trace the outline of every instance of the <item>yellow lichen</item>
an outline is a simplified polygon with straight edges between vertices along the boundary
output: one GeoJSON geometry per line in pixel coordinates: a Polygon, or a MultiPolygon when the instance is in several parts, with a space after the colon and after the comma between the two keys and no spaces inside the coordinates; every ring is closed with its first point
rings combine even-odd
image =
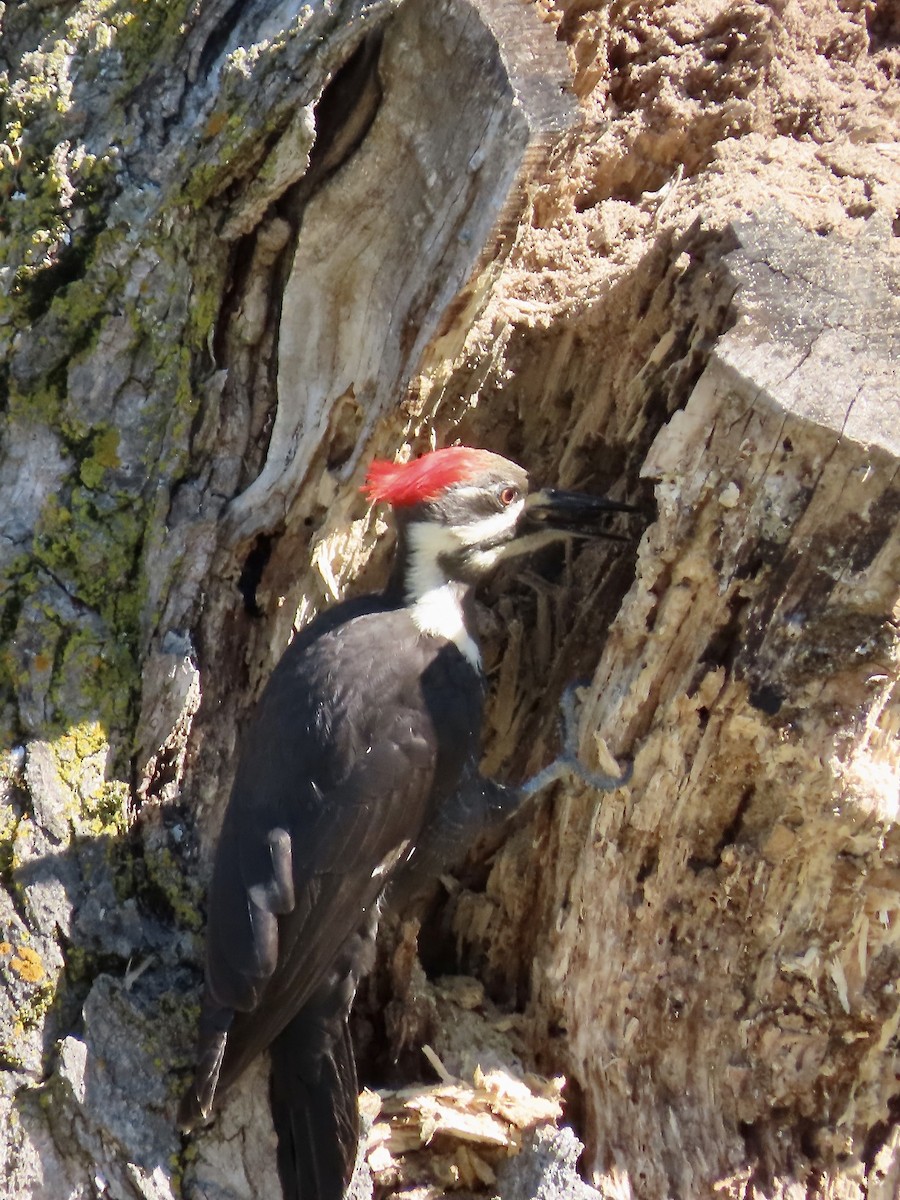
{"type": "Polygon", "coordinates": [[[84,721],[72,726],[52,743],[60,778],[70,789],[72,800],[68,815],[78,829],[96,836],[124,832],[128,824],[129,787],[124,781],[106,779],[105,775],[110,749],[104,726],[98,721],[84,721]]]}
{"type": "Polygon", "coordinates": [[[19,945],[16,956],[10,960],[10,968],[24,980],[31,983],[39,983],[45,976],[46,972],[38,954],[31,948],[19,945]]]}

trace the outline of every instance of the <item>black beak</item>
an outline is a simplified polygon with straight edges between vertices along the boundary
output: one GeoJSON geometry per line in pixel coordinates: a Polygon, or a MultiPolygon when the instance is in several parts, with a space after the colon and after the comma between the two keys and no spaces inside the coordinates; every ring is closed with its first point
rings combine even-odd
{"type": "Polygon", "coordinates": [[[544,530],[590,537],[604,537],[612,540],[627,541],[632,539],[604,529],[600,522],[612,513],[623,512],[648,517],[643,508],[608,498],[550,488],[545,488],[529,494],[526,500],[522,523],[528,528],[535,531],[544,530]]]}

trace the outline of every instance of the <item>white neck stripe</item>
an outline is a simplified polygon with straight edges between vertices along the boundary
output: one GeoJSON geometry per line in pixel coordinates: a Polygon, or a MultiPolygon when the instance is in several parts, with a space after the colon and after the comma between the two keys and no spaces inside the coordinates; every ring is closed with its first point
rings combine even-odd
{"type": "Polygon", "coordinates": [[[473,667],[480,670],[482,663],[479,647],[467,630],[462,610],[458,586],[448,582],[421,595],[410,607],[412,619],[421,632],[453,642],[473,667]]]}
{"type": "Polygon", "coordinates": [[[421,632],[454,642],[467,660],[477,669],[482,668],[479,648],[467,629],[462,606],[463,586],[449,581],[439,563],[440,555],[460,549],[460,541],[452,530],[422,522],[411,525],[408,531],[410,553],[406,582],[406,599],[413,621],[421,632]]]}

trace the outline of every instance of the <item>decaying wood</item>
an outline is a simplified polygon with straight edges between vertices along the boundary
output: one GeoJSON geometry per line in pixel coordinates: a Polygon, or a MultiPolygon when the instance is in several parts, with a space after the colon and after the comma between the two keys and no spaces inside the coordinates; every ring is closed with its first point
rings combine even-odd
{"type": "Polygon", "coordinates": [[[541,1030],[562,1026],[568,1034],[557,1058],[583,1091],[596,1182],[615,1195],[617,1179],[641,1180],[641,1194],[785,1195],[815,1176],[824,1195],[854,1195],[846,1187],[882,1187],[896,1085],[898,929],[898,615],[900,576],[898,440],[900,273],[890,237],[876,226],[862,247],[812,235],[774,213],[736,227],[738,247],[725,258],[733,326],[718,342],[685,407],[658,432],[642,470],[654,482],[660,517],[640,545],[636,581],[621,605],[585,702],[585,753],[597,729],[617,755],[633,755],[635,772],[627,787],[608,797],[566,795],[500,858],[485,897],[462,896],[455,916],[458,936],[482,941],[499,972],[523,937],[536,954],[531,1014],[541,1030]],[[518,871],[526,871],[536,842],[541,868],[528,915],[538,934],[511,922],[518,871]]]}
{"type": "Polygon", "coordinates": [[[477,313],[527,200],[528,183],[573,115],[563,50],[533,14],[514,22],[510,0],[267,5],[258,0],[100,9],[89,0],[58,13],[35,1],[1,9],[6,106],[1,337],[8,387],[0,493],[3,630],[3,873],[0,913],[5,1191],[11,1196],[103,1193],[152,1197],[275,1189],[262,1067],[234,1110],[185,1160],[168,1111],[191,1040],[202,922],[201,829],[215,830],[229,784],[237,724],[290,634],[298,606],[306,617],[367,557],[375,534],[353,482],[364,454],[394,452],[411,423],[396,403],[454,312],[477,313]]]}
{"type": "MultiPolygon", "coordinates": [[[[366,460],[462,437],[519,458],[538,479],[656,499],[658,515],[638,547],[576,548],[497,581],[481,617],[493,692],[485,767],[516,778],[551,756],[560,688],[583,677],[583,752],[634,758],[633,782],[608,798],[560,787],[515,825],[503,850],[443,888],[417,939],[407,928],[361,1000],[363,1065],[421,1080],[423,1040],[458,1079],[495,1069],[567,1074],[566,1114],[589,1144],[585,1162],[606,1196],[897,1195],[896,698],[896,250],[888,232],[900,209],[897,19],[889,0],[858,7],[820,0],[766,7],[715,0],[644,3],[382,0],[20,3],[1,6],[0,319],[3,455],[0,459],[0,1189],[13,1200],[277,1195],[264,1062],[209,1132],[183,1146],[171,1116],[194,1031],[206,856],[223,805],[242,719],[295,626],[349,587],[378,585],[386,551],[356,489],[366,460]],[[483,979],[431,981],[450,966],[483,979]]],[[[593,1195],[575,1176],[575,1137],[543,1128],[501,1165],[476,1145],[425,1187],[478,1182],[507,1200],[593,1195]]]]}
{"type": "Polygon", "coordinates": [[[518,1079],[499,1069],[486,1073],[476,1069],[471,1085],[452,1078],[430,1052],[431,1062],[445,1078],[441,1084],[427,1088],[413,1087],[381,1094],[368,1139],[368,1162],[378,1186],[405,1189],[423,1179],[470,1188],[496,1182],[494,1164],[519,1152],[526,1133],[540,1125],[557,1123],[563,1113],[560,1098],[562,1080],[518,1079]]]}

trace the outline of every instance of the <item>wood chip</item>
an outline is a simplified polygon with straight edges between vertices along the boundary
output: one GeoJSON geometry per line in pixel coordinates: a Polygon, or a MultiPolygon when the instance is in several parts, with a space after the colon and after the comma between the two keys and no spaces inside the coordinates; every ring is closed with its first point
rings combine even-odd
{"type": "Polygon", "coordinates": [[[405,1187],[428,1181],[450,1188],[490,1186],[494,1182],[495,1164],[519,1151],[525,1132],[540,1125],[558,1122],[562,1114],[562,1079],[545,1080],[533,1075],[521,1080],[500,1069],[484,1072],[477,1067],[471,1085],[453,1077],[433,1050],[425,1046],[424,1053],[443,1081],[437,1084],[381,1093],[379,1118],[370,1131],[367,1154],[369,1165],[378,1183],[405,1187]]]}

